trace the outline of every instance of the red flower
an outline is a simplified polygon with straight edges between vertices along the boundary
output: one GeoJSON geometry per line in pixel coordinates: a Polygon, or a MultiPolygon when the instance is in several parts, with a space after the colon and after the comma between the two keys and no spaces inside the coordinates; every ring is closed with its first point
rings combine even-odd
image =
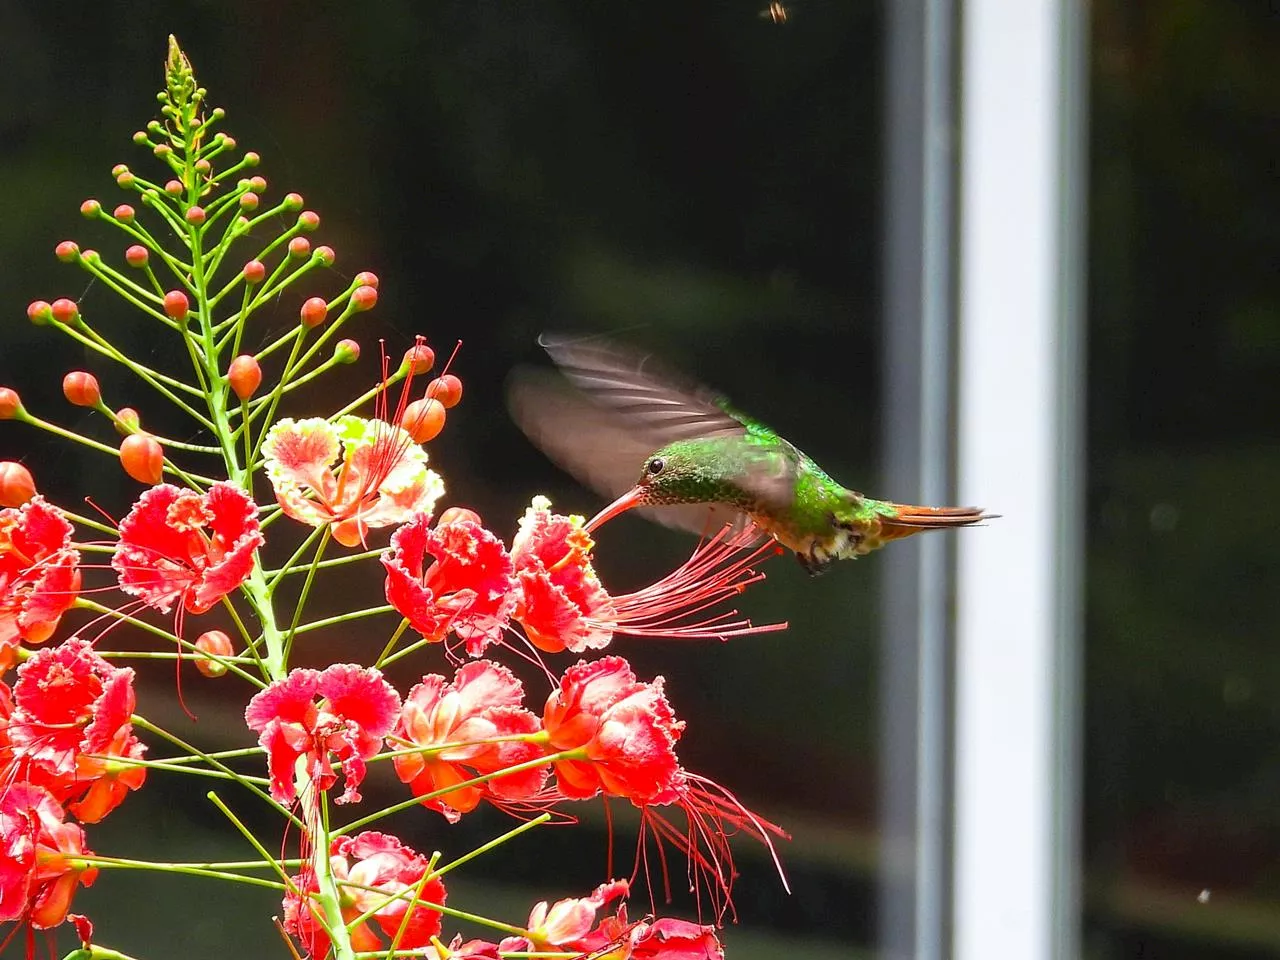
{"type": "Polygon", "coordinates": [[[626,908],[625,904],[619,906],[617,915],[604,918],[599,927],[574,945],[574,949],[612,960],[723,960],[724,952],[713,927],[678,919],[668,918],[628,923],[626,908]]]}
{"type": "Polygon", "coordinates": [[[514,617],[522,624],[530,641],[541,650],[554,653],[568,649],[573,652],[603,648],[612,638],[612,629],[607,625],[614,617],[613,603],[591,565],[590,558],[593,542],[583,526],[583,518],[551,514],[549,500],[536,496],[521,521],[511,551],[519,593],[514,617]]]}
{"type": "Polygon", "coordinates": [[[574,751],[574,756],[555,762],[557,789],[568,799],[587,799],[598,791],[630,799],[637,806],[672,802],[683,780],[674,749],[685,725],[676,719],[662,691],[663,680],[660,676],[651,683],[638,682],[626,661],[614,656],[592,662],[581,661],[568,670],[545,704],[543,720],[550,747],[557,751],[574,751]]]}
{"type": "Polygon", "coordinates": [[[282,803],[291,803],[298,796],[293,774],[297,759],[307,757],[307,777],[318,790],[328,790],[337,780],[329,759],[330,753],[341,763],[346,789],[337,802],[359,802],[358,787],[366,772],[365,761],[377,753],[386,734],[393,728],[400,705],[399,696],[376,669],[350,664],[334,664],[324,670],[296,669],[255,695],[246,707],[246,724],[260,734],[259,742],[268,755],[272,797],[282,803]]]}
{"type": "Polygon", "coordinates": [[[81,798],[68,804],[69,811],[83,823],[96,823],[119,805],[130,790],[137,790],[145,780],[147,768],[128,762],[142,758],[145,747],[132,732],[130,720],[136,706],[132,670],[121,669],[105,681],[102,694],[94,704],[93,719],[85,729],[85,734],[77,760],[76,779],[91,785],[81,798]]]}
{"type": "Polygon", "coordinates": [[[81,586],[77,552],[71,544],[73,528],[60,512],[41,497],[37,496],[20,507],[0,510],[0,673],[12,663],[18,641],[41,644],[53,634],[63,613],[73,605],[81,586]]]}
{"type": "MultiPolygon", "coordinates": [[[[441,929],[441,914],[430,907],[445,904],[446,890],[439,877],[421,881],[430,868],[429,860],[390,836],[370,830],[354,836],[339,837],[330,846],[330,869],[337,882],[343,923],[349,924],[368,913],[367,919],[350,929],[351,947],[356,951],[384,951],[393,938],[401,951],[427,947],[441,929]],[[387,938],[384,942],[373,925],[387,938]]],[[[284,930],[298,938],[313,957],[322,958],[329,952],[330,942],[311,894],[319,890],[313,870],[294,879],[294,886],[284,897],[284,930]]]]}
{"type": "Polygon", "coordinates": [[[135,707],[134,670],[112,666],[83,641],[71,638],[54,648],[39,651],[18,668],[18,679],[14,687],[14,709],[7,728],[11,757],[9,761],[14,775],[46,786],[84,822],[97,822],[120,803],[128,791],[141,787],[147,771],[129,761],[141,758],[145,748],[133,734],[130,719],[135,707]]]}
{"type": "Polygon", "coordinates": [[[444,489],[440,477],[426,467],[427,453],[402,429],[382,420],[345,416],[332,423],[323,418],[283,419],[271,427],[262,446],[266,472],[284,512],[293,519],[316,527],[333,524],[333,536],[341,543],[351,547],[363,541],[368,529],[403,523],[419,513],[430,513],[444,489]]]}
{"type": "Polygon", "coordinates": [[[540,727],[536,716],[522,707],[523,690],[519,680],[505,667],[484,660],[466,663],[456,672],[453,684],[447,684],[441,675],[428,675],[409,692],[394,733],[399,745],[424,747],[423,752],[401,754],[393,759],[397,774],[418,797],[444,790],[449,791],[422,803],[456,822],[462,813],[471,812],[483,798],[506,800],[529,798],[540,791],[547,777],[547,767],[535,767],[475,785],[458,786],[477,776],[493,773],[543,756],[542,748],[526,741],[482,742],[493,738],[535,733],[540,727]]]}
{"type": "Polygon", "coordinates": [[[684,565],[647,587],[630,594],[611,596],[602,586],[589,560],[594,543],[579,517],[551,514],[547,498],[537,497],[526,512],[512,546],[519,600],[514,614],[535,646],[550,653],[567,649],[574,652],[605,647],[615,633],[636,636],[687,639],[718,639],[785,629],[786,623],[756,626],[733,610],[707,614],[708,610],[735,597],[764,576],[751,566],[776,549],[772,541],[761,537],[754,527],[734,534],[727,528],[700,543],[684,565]]]}
{"type": "Polygon", "coordinates": [[[450,630],[465,641],[469,653],[474,657],[499,639],[516,605],[512,590],[512,562],[500,540],[477,523],[464,519],[430,528],[430,516],[421,513],[392,534],[389,551],[380,558],[387,572],[385,590],[387,599],[428,641],[440,642],[450,630]],[[424,570],[426,554],[433,556],[434,562],[424,570]]]}
{"type": "Polygon", "coordinates": [[[119,527],[120,540],[112,560],[123,590],[166,614],[176,599],[192,614],[203,613],[246,580],[252,569],[254,552],[262,543],[255,502],[236,485],[223,482],[215,484],[203,495],[168,484],[157,485],[144,492],[119,527]]]}
{"type": "Polygon", "coordinates": [[[601,885],[588,897],[563,899],[549,906],[546,901],[539,902],[532,909],[526,925],[529,936],[504,939],[500,944],[500,950],[510,952],[585,950],[604,945],[605,941],[587,948],[589,937],[596,923],[597,913],[612,902],[629,894],[629,883],[624,880],[613,880],[601,885]]]}
{"type": "Polygon", "coordinates": [[[650,923],[640,923],[633,928],[629,936],[630,960],[723,960],[724,952],[713,927],[673,918],[663,918],[650,923]]]}
{"type": "Polygon", "coordinates": [[[92,853],[85,847],[83,829],[77,825],[64,822],[64,810],[47,790],[29,783],[19,782],[6,785],[0,793],[0,921],[23,920],[36,929],[46,929],[60,925],[67,916],[77,884],[92,885],[98,868],[76,859],[92,853]]]}

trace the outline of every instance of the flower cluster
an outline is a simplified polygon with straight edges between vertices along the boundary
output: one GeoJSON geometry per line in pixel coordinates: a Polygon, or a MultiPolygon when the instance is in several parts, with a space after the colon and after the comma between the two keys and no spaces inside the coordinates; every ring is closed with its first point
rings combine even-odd
{"type": "Polygon", "coordinates": [[[87,306],[67,299],[31,303],[27,316],[124,369],[192,424],[179,440],[149,429],[137,408],[110,405],[96,376],[76,369],[62,379],[66,401],[94,413],[81,433],[26,407],[13,387],[0,387],[0,417],[81,444],[143,486],[114,522],[83,515],[41,494],[33,470],[15,461],[0,463],[0,921],[30,932],[73,922],[76,938],[91,949],[92,924],[70,912],[75,891],[120,867],[173,871],[273,888],[293,956],[511,957],[541,954],[608,958],[718,958],[724,955],[713,927],[673,918],[628,921],[625,901],[634,880],[610,880],[587,897],[537,904],[523,927],[457,910],[447,903],[446,874],[553,818],[571,822],[570,805],[599,798],[627,800],[642,813],[640,842],[673,845],[686,855],[695,885],[711,890],[719,922],[735,874],[727,837],[743,832],[768,844],[782,831],[748,811],[730,792],[681,766],[676,749],[686,729],[668,701],[662,677],[641,681],[625,658],[601,653],[618,636],[720,639],[769,630],[722,609],[756,580],[768,543],[726,531],[699,544],[685,564],[637,592],[611,593],[593,567],[594,541],[581,516],[558,513],[537,496],[505,538],[459,505],[436,513],[446,489],[424,446],[441,433],[464,388],[451,363],[421,386],[437,358],[420,336],[393,368],[384,350],[373,388],[320,412],[286,408],[295,388],[360,359],[360,345],[337,332],[377,304],[379,279],[365,270],[329,299],[297,291],[336,260],[331,247],[310,245],[321,220],[292,192],[270,205],[257,154],[238,152],[176,43],[171,42],[160,118],[133,136],[167,172],[154,181],[120,164],[112,177],[133,203],[84,202],[82,215],[126,240],[120,263],[67,239],[54,252],[121,296],[156,333],[179,339],[191,368],[160,369],[124,353],[87,306]],[[92,852],[92,828],[146,783],[149,775],[205,777],[213,807],[263,855],[261,863],[140,862],[92,852]],[[202,745],[140,713],[132,657],[192,662],[207,680],[244,684],[240,750],[202,745]],[[478,849],[445,862],[374,828],[394,811],[412,811],[422,831],[443,830],[484,803],[510,813],[517,826],[478,849]],[[385,602],[318,618],[310,604],[321,590],[344,598],[350,564],[380,562],[385,602]],[[260,840],[236,814],[231,792],[276,812],[281,834],[260,840]],[[305,667],[312,635],[341,635],[351,662],[305,667]],[[382,673],[387,664],[420,656],[419,681],[403,694],[382,673]],[[443,938],[454,917],[490,924],[495,940],[443,938]],[[297,320],[282,333],[262,315],[296,296],[297,320]],[[399,778],[372,790],[367,774],[379,762],[399,778]],[[368,811],[362,787],[388,805],[368,811]]]}

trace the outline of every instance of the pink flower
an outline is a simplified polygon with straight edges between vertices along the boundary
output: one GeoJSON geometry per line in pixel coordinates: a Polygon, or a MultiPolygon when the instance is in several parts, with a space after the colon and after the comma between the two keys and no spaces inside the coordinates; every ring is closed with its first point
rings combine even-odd
{"type": "Polygon", "coordinates": [[[406,431],[383,420],[344,416],[331,423],[324,418],[283,419],[271,427],[262,446],[266,472],[283,512],[297,521],[318,527],[332,525],[334,538],[350,547],[362,542],[368,530],[406,522],[419,513],[431,513],[444,488],[440,477],[426,467],[427,454],[406,431]]]}
{"type": "Polygon", "coordinates": [[[552,653],[567,650],[577,652],[605,647],[613,636],[607,623],[614,615],[612,602],[589,561],[594,542],[583,527],[583,518],[551,514],[549,501],[544,497],[536,497],[522,519],[511,552],[519,594],[514,616],[523,626],[530,641],[541,650],[552,653]]]}
{"type": "Polygon", "coordinates": [[[243,583],[252,570],[254,552],[262,543],[255,502],[238,487],[226,482],[214,484],[204,495],[164,483],[146,490],[119,526],[120,540],[111,563],[119,575],[121,589],[165,613],[179,600],[190,613],[201,614],[243,583]]]}
{"type": "Polygon", "coordinates": [[[430,528],[430,517],[422,513],[398,529],[392,536],[389,551],[380,558],[387,572],[385,590],[387,599],[428,641],[442,641],[450,629],[466,642],[468,652],[474,657],[500,638],[516,604],[512,591],[512,562],[500,540],[480,525],[467,519],[430,528]],[[425,566],[428,553],[435,561],[425,566]]]}
{"type": "Polygon", "coordinates": [[[93,884],[98,868],[75,859],[91,853],[85,846],[83,830],[77,825],[64,822],[64,810],[46,789],[19,781],[8,785],[0,793],[0,921],[22,920],[35,929],[47,929],[60,925],[66,918],[76,886],[93,884]]]}
{"type": "Polygon", "coordinates": [[[504,939],[499,945],[501,950],[509,952],[524,951],[584,950],[586,942],[596,924],[597,913],[614,901],[628,896],[629,884],[624,880],[613,880],[601,885],[588,897],[563,899],[549,906],[547,901],[538,902],[531,911],[526,926],[529,936],[504,939]]]}
{"type": "Polygon", "coordinates": [[[456,822],[462,813],[471,812],[483,798],[502,800],[523,799],[536,795],[546,781],[547,767],[538,766],[475,785],[461,786],[465,781],[537,759],[544,754],[540,746],[517,739],[504,742],[482,742],[498,737],[516,737],[539,730],[538,718],[523,707],[523,687],[507,668],[482,659],[462,665],[449,685],[441,675],[428,675],[409,692],[395,730],[398,748],[417,746],[424,748],[421,753],[402,753],[393,760],[398,777],[409,786],[415,795],[423,796],[444,790],[448,792],[422,802],[456,822]]]}
{"type": "Polygon", "coordinates": [[[41,497],[37,496],[20,507],[0,510],[0,673],[11,663],[18,641],[34,644],[43,643],[53,634],[63,613],[73,605],[81,587],[78,554],[71,543],[73,528],[60,512],[41,497]]]}
{"type": "Polygon", "coordinates": [[[72,637],[56,647],[39,651],[19,667],[13,694],[14,706],[7,728],[11,754],[9,762],[15,776],[39,782],[69,806],[82,822],[97,822],[120,803],[130,790],[138,789],[145,780],[146,769],[128,762],[141,758],[145,749],[132,732],[131,719],[135,704],[133,669],[114,667],[95,653],[89,644],[72,637]]]}
{"type": "MultiPolygon", "coordinates": [[[[445,904],[446,890],[439,877],[421,881],[430,868],[429,861],[390,835],[369,831],[356,835],[339,837],[330,846],[330,869],[338,885],[343,923],[350,924],[367,913],[369,917],[350,929],[351,946],[356,951],[384,951],[394,938],[399,949],[410,950],[426,947],[441,930],[441,914],[430,906],[445,904]]],[[[311,956],[322,959],[330,949],[329,937],[316,913],[315,899],[307,895],[319,890],[313,870],[294,878],[294,887],[284,897],[284,930],[298,938],[311,956]]]]}
{"type": "Polygon", "coordinates": [[[346,789],[337,802],[359,802],[358,787],[366,772],[365,761],[377,753],[386,734],[393,728],[400,705],[399,696],[376,669],[350,664],[334,664],[322,671],[300,668],[256,694],[245,709],[246,724],[260,734],[259,742],[268,755],[272,795],[279,803],[292,803],[298,794],[293,775],[296,761],[303,756],[307,759],[307,777],[318,790],[328,790],[338,779],[331,766],[330,754],[341,763],[346,789]]]}
{"type": "Polygon", "coordinates": [[[683,721],[677,721],[663,693],[661,676],[652,683],[638,682],[626,661],[618,657],[608,657],[592,662],[582,661],[570,668],[547,700],[542,718],[551,750],[574,751],[574,756],[554,763],[558,791],[569,799],[587,799],[598,791],[630,799],[636,806],[671,802],[682,782],[674,747],[684,728],[683,721]]]}

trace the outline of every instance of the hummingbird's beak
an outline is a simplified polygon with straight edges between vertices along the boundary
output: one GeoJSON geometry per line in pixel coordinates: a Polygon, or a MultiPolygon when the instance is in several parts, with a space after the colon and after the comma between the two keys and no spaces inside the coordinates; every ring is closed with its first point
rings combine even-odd
{"type": "Polygon", "coordinates": [[[610,519],[634,507],[643,505],[646,501],[647,491],[644,487],[637,485],[604,508],[588,521],[585,527],[586,532],[590,532],[610,519]]]}

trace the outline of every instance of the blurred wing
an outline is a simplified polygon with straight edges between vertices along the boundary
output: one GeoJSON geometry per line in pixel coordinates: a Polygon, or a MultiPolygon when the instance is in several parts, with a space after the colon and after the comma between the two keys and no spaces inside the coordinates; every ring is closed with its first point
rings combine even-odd
{"type": "Polygon", "coordinates": [[[643,432],[651,443],[650,452],[677,440],[739,436],[746,430],[744,423],[729,412],[723,397],[664,368],[653,356],[634,351],[597,336],[578,337],[544,334],[538,340],[570,382],[594,401],[618,413],[629,430],[643,432]]]}
{"type": "MultiPolygon", "coordinates": [[[[650,455],[668,441],[655,438],[612,410],[594,403],[554,374],[529,368],[513,370],[507,389],[508,406],[516,423],[548,457],[579,480],[611,500],[633,487],[650,455]]],[[[728,522],[741,528],[747,519],[737,511],[712,505],[682,505],[639,510],[648,518],[673,527],[700,534],[713,533],[728,522]]]]}

